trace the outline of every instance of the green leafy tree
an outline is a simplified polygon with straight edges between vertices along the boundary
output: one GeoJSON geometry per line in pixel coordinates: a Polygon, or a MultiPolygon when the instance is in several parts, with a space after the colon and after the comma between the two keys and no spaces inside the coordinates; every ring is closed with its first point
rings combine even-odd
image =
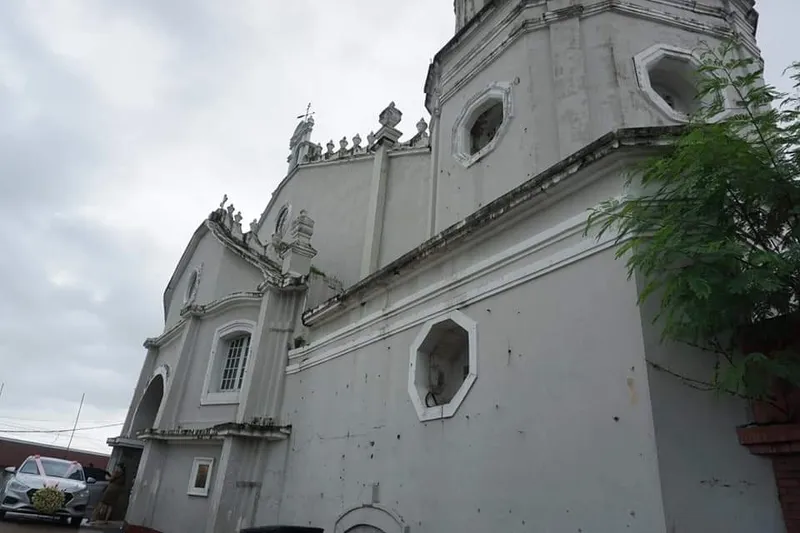
{"type": "Polygon", "coordinates": [[[713,354],[719,363],[709,388],[755,399],[768,399],[772,383],[778,378],[800,387],[800,366],[797,353],[787,348],[766,353],[745,353],[736,333],[778,316],[797,313],[800,303],[800,99],[796,96],[800,83],[800,62],[790,67],[795,95],[783,94],[763,83],[762,67],[730,41],[717,48],[703,47],[698,84],[698,110],[671,146],[636,166],[628,176],[628,186],[640,192],[601,204],[591,212],[586,232],[616,232],[618,258],[626,259],[629,276],[640,275],[645,283],[638,303],[652,297],[660,298],[660,311],[655,319],[662,329],[662,339],[690,344],[713,354]],[[715,120],[726,107],[733,108],[726,118],[715,120]]]}

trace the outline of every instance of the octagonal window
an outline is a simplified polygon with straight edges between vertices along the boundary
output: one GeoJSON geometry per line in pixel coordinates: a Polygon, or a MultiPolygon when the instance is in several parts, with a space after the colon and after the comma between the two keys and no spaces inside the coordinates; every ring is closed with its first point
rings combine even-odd
{"type": "MultiPolygon", "coordinates": [[[[699,99],[698,89],[700,60],[692,52],[667,45],[655,45],[637,55],[634,59],[639,83],[648,99],[667,117],[676,122],[685,122],[698,111],[704,102],[699,99]]],[[[731,107],[724,99],[724,111],[711,119],[718,120],[724,116],[731,107]]]]}
{"type": "Polygon", "coordinates": [[[456,311],[445,316],[429,322],[423,327],[411,348],[409,380],[409,394],[421,421],[453,416],[477,377],[476,330],[476,323],[462,313],[456,311]]]}
{"type": "Polygon", "coordinates": [[[472,165],[491,152],[497,145],[508,128],[512,115],[511,84],[505,83],[493,83],[479,93],[470,98],[455,121],[452,134],[454,158],[467,167],[472,165]]]}

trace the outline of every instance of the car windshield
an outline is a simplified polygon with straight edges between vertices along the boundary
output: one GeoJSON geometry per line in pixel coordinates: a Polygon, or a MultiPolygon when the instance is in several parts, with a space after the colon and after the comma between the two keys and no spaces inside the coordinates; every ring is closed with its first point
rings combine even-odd
{"type": "Polygon", "coordinates": [[[83,469],[79,464],[61,460],[42,458],[40,459],[42,467],[46,476],[51,477],[55,477],[80,481],[84,481],[83,469]]]}

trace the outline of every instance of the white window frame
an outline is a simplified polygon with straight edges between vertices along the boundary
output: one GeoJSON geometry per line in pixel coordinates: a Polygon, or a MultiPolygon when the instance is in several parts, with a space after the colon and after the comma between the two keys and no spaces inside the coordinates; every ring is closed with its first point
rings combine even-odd
{"type": "Polygon", "coordinates": [[[183,302],[184,306],[194,303],[196,298],[199,286],[203,268],[203,264],[201,264],[193,269],[190,273],[184,295],[184,300],[183,302]]]}
{"type": "Polygon", "coordinates": [[[273,235],[277,235],[278,238],[283,239],[289,227],[292,208],[291,204],[285,203],[279,210],[276,216],[273,235]]]}
{"type": "Polygon", "coordinates": [[[507,131],[513,116],[512,83],[496,82],[489,85],[480,92],[471,97],[466,103],[454,123],[452,134],[452,149],[453,157],[467,169],[493,151],[507,131]],[[475,121],[480,115],[491,103],[500,101],[503,106],[503,120],[495,135],[489,143],[476,153],[471,153],[471,140],[470,132],[475,121]]]}
{"type": "Polygon", "coordinates": [[[189,496],[207,497],[209,493],[214,464],[214,459],[206,457],[195,457],[193,461],[187,492],[189,496]],[[206,480],[205,487],[201,488],[197,488],[195,485],[200,466],[207,465],[208,469],[206,480]]]}
{"type": "Polygon", "coordinates": [[[256,323],[252,321],[239,319],[225,324],[216,329],[214,335],[201,397],[201,405],[222,405],[239,403],[242,389],[227,391],[220,391],[223,372],[228,353],[227,348],[228,341],[232,338],[246,334],[251,336],[242,381],[243,387],[254,358],[252,353],[253,339],[256,323]]]}
{"type": "MultiPolygon", "coordinates": [[[[672,121],[680,123],[686,123],[691,119],[688,115],[672,108],[658,93],[650,83],[650,66],[664,58],[670,58],[688,63],[692,68],[699,69],[702,64],[701,59],[690,50],[685,49],[667,44],[660,43],[649,47],[634,56],[633,60],[638,83],[646,98],[665,116],[672,121]]],[[[710,122],[716,122],[730,116],[733,112],[733,106],[728,91],[723,90],[720,96],[723,98],[724,108],[721,112],[710,118],[710,122]]]]}
{"type": "Polygon", "coordinates": [[[418,417],[421,422],[439,419],[444,419],[453,417],[464,400],[477,379],[477,368],[478,364],[477,351],[478,347],[477,336],[477,323],[465,314],[454,310],[449,313],[428,321],[424,324],[410,348],[410,357],[407,390],[418,417]],[[417,388],[416,379],[418,360],[425,355],[420,349],[434,326],[450,319],[468,333],[468,356],[469,372],[453,397],[448,403],[430,407],[426,405],[417,388]]]}

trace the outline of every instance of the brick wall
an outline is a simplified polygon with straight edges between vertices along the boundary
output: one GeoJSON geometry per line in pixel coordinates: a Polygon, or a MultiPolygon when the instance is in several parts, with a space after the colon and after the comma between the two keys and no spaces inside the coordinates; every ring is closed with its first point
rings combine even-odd
{"type": "Polygon", "coordinates": [[[0,439],[0,469],[9,466],[19,467],[28,456],[38,454],[43,456],[47,456],[77,461],[84,465],[92,464],[98,468],[106,469],[108,464],[109,456],[102,454],[77,450],[70,450],[68,453],[65,448],[43,445],[43,444],[21,441],[6,439],[0,439]]]}
{"type": "Polygon", "coordinates": [[[787,533],[800,533],[800,454],[776,456],[772,459],[779,499],[782,508],[784,520],[787,529],[787,533]]]}
{"type": "Polygon", "coordinates": [[[776,424],[763,426],[751,426],[736,429],[740,443],[749,449],[751,453],[770,459],[772,462],[778,496],[782,511],[787,533],[800,533],[800,424],[776,424]]]}

